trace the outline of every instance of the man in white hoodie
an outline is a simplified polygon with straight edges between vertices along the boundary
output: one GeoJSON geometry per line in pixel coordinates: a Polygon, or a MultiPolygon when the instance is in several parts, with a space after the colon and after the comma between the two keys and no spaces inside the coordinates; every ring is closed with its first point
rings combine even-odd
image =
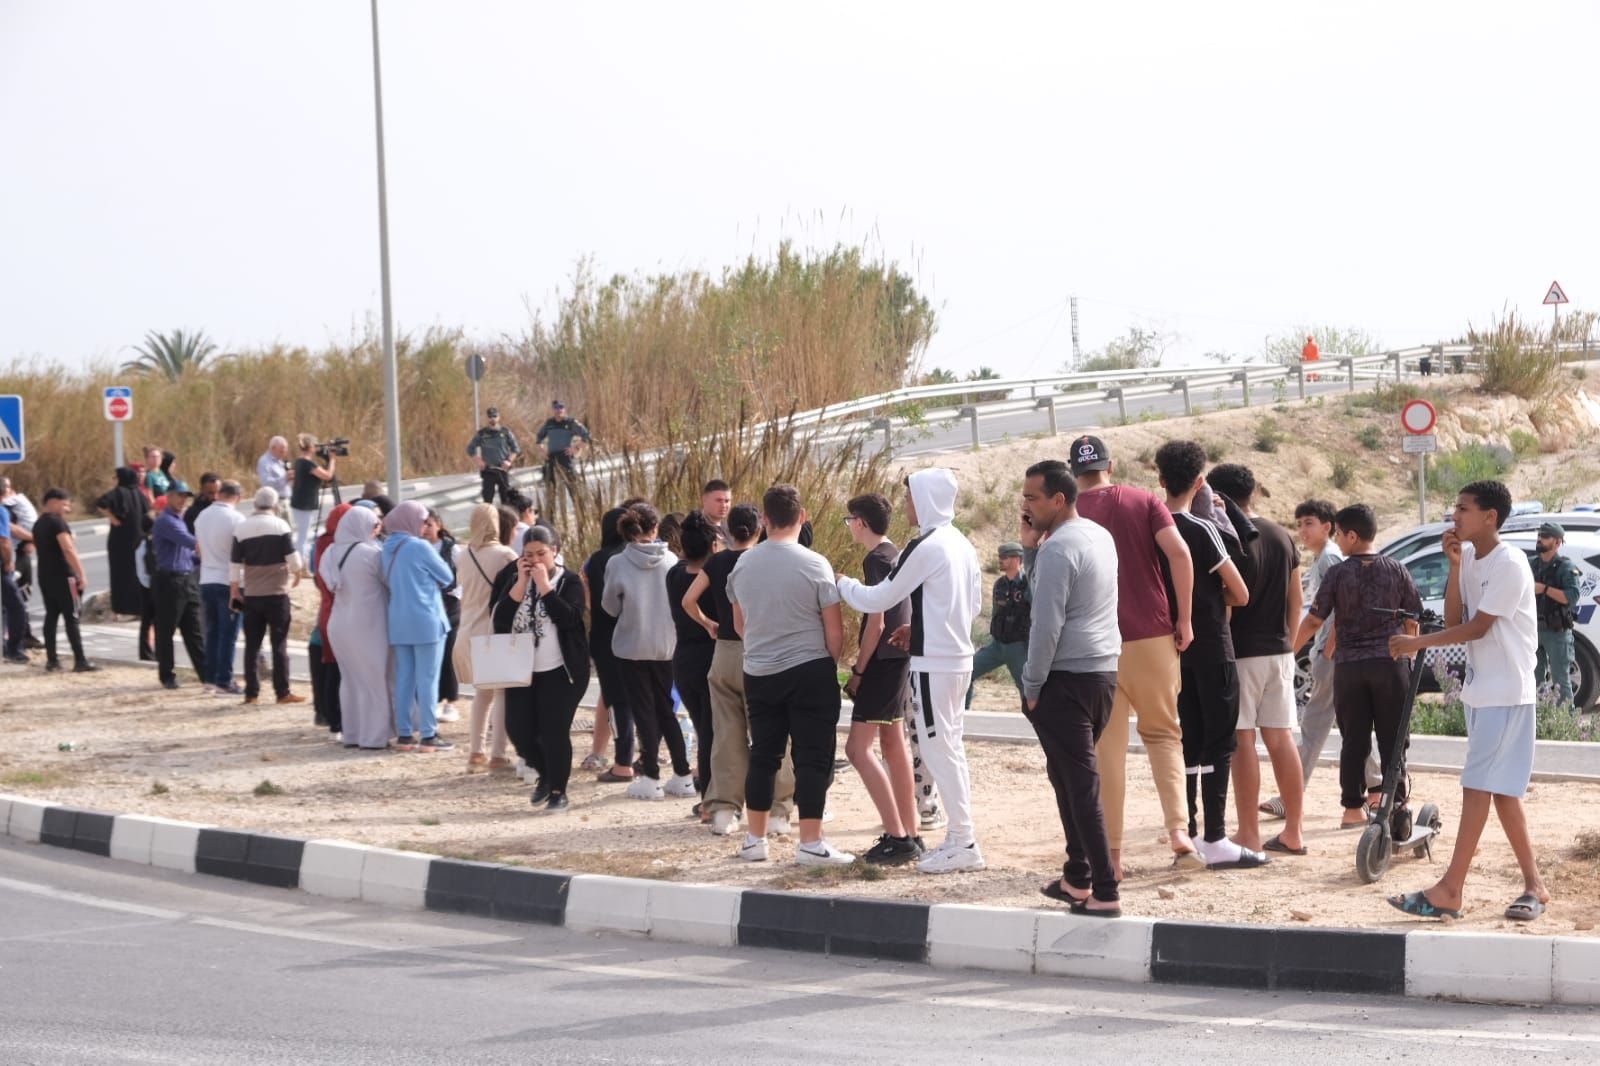
{"type": "Polygon", "coordinates": [[[983,589],[977,553],[967,538],[952,526],[958,482],[949,470],[934,468],[915,472],[907,478],[907,517],[920,533],[905,546],[892,573],[877,585],[867,586],[844,575],[836,578],[841,598],[857,611],[870,614],[884,611],[909,598],[912,610],[911,624],[890,638],[910,651],[910,683],[920,753],[946,803],[949,821],[946,839],[918,862],[919,872],[942,873],[983,869],[985,864],[976,839],[971,810],[970,781],[962,736],[965,695],[970,682],[974,649],[970,630],[981,609],[983,589]]]}

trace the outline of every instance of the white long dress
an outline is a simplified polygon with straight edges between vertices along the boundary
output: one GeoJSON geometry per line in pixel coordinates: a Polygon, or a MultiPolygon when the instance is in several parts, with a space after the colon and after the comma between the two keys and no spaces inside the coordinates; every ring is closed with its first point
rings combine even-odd
{"type": "Polygon", "coordinates": [[[336,651],[341,674],[340,695],[344,742],[368,749],[384,748],[394,735],[391,651],[387,633],[387,591],[382,579],[380,546],[371,538],[376,522],[365,508],[357,508],[345,514],[335,534],[335,540],[318,564],[319,574],[335,596],[328,635],[336,651]]]}

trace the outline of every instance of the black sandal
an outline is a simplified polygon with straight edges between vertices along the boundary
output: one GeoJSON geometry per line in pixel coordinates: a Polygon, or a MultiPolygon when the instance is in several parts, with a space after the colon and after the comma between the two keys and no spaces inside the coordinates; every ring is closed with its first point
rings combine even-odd
{"type": "Polygon", "coordinates": [[[1078,897],[1061,888],[1059,879],[1054,879],[1040,888],[1041,894],[1050,899],[1067,904],[1072,908],[1087,900],[1090,896],[1078,897]]]}
{"type": "Polygon", "coordinates": [[[1118,918],[1122,914],[1120,906],[1109,909],[1092,909],[1088,907],[1089,898],[1070,904],[1069,909],[1071,913],[1078,915],[1097,918],[1118,918]]]}

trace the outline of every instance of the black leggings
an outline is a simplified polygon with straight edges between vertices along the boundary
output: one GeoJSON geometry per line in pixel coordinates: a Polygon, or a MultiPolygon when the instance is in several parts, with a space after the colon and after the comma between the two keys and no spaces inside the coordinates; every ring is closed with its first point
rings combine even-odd
{"type": "MultiPolygon", "coordinates": [[[[1364,806],[1367,792],[1365,766],[1371,745],[1370,737],[1376,732],[1382,770],[1387,780],[1394,756],[1394,745],[1404,704],[1409,691],[1409,666],[1405,661],[1384,658],[1336,662],[1334,676],[1336,716],[1341,735],[1340,770],[1341,804],[1345,809],[1358,810],[1364,806]]],[[[1398,787],[1397,803],[1403,803],[1407,794],[1406,782],[1402,779],[1398,787]]]]}
{"type": "Polygon", "coordinates": [[[453,660],[453,653],[459,630],[459,607],[452,612],[447,610],[450,626],[446,637],[441,668],[438,695],[438,700],[454,702],[460,698],[459,682],[453,660]]]}
{"type": "Polygon", "coordinates": [[[703,797],[710,787],[712,761],[713,727],[709,681],[709,674],[715,643],[685,645],[680,643],[672,662],[674,685],[696,731],[696,789],[703,797]]]}
{"type": "Polygon", "coordinates": [[[612,629],[594,625],[591,629],[591,656],[602,696],[607,705],[613,726],[615,763],[628,767],[634,762],[635,744],[635,731],[633,717],[627,701],[628,696],[621,674],[620,661],[611,651],[612,629]]]}
{"type": "Polygon", "coordinates": [[[649,661],[618,658],[617,663],[624,692],[625,705],[631,710],[638,739],[638,771],[651,780],[660,778],[659,749],[662,739],[666,741],[674,776],[690,775],[685,739],[674,714],[672,694],[672,666],[670,661],[649,661]]]}
{"type": "Polygon", "coordinates": [[[41,577],[40,587],[45,607],[43,633],[48,662],[57,662],[56,637],[58,619],[64,620],[68,640],[76,662],[84,662],[85,658],[79,624],[79,601],[67,579],[55,580],[41,577]]]}
{"type": "Polygon", "coordinates": [[[770,812],[774,798],[775,779],[786,748],[791,748],[795,782],[795,804],[800,819],[822,819],[825,810],[827,790],[832,781],[837,744],[837,731],[842,703],[834,660],[821,658],[766,677],[745,673],[745,691],[751,735],[751,750],[745,788],[747,810],[770,812]]]}
{"type": "Polygon", "coordinates": [[[330,733],[342,733],[342,716],[339,695],[341,676],[337,663],[323,663],[319,646],[312,644],[308,658],[315,713],[325,720],[330,733]]]}
{"type": "Polygon", "coordinates": [[[523,761],[533,769],[552,794],[566,793],[572,764],[571,728],[579,701],[587,686],[587,671],[569,676],[566,667],[534,674],[530,685],[504,689],[506,735],[523,761]]]}
{"type": "Polygon", "coordinates": [[[1190,836],[1197,835],[1197,794],[1203,801],[1206,842],[1216,842],[1226,837],[1226,808],[1232,757],[1235,750],[1239,707],[1239,687],[1235,661],[1182,663],[1178,709],[1185,762],[1190,836]]]}

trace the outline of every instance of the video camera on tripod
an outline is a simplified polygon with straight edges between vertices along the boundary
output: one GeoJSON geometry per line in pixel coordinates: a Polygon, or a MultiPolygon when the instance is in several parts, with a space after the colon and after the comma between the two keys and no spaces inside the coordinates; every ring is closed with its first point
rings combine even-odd
{"type": "Polygon", "coordinates": [[[333,457],[348,457],[350,453],[349,448],[350,438],[335,437],[319,442],[315,447],[315,454],[321,459],[326,461],[333,457]]]}

